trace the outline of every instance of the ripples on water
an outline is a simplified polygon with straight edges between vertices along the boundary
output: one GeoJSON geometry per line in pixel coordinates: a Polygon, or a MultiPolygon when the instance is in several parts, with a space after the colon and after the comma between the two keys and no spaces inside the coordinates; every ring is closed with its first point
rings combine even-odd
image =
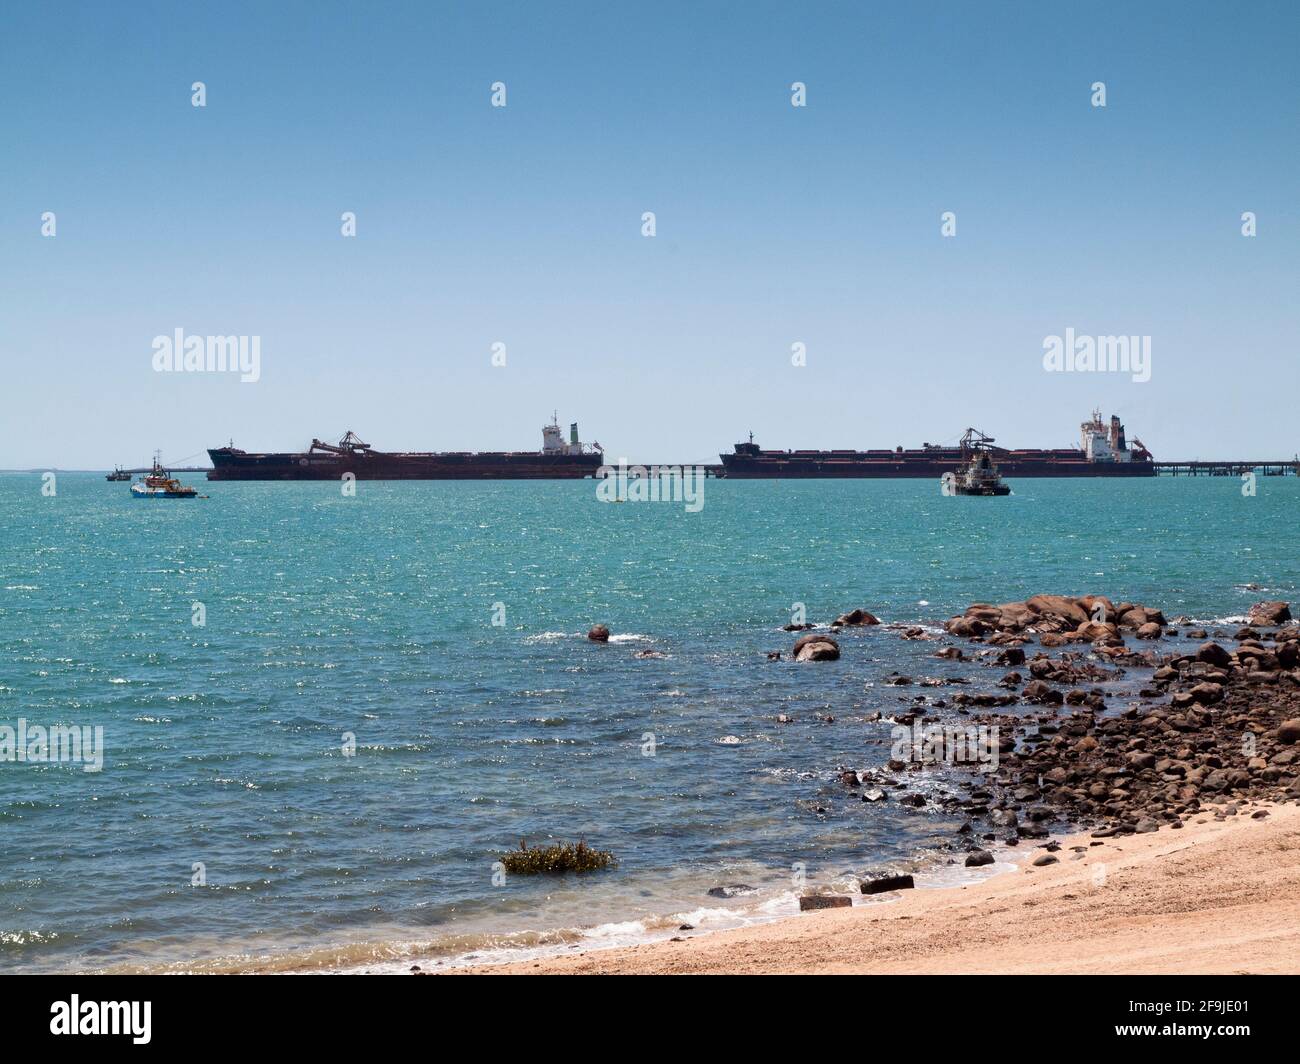
{"type": "Polygon", "coordinates": [[[99,775],[66,765],[0,765],[0,969],[371,969],[494,955],[493,946],[558,949],[670,933],[682,919],[704,929],[793,911],[790,866],[801,861],[816,884],[913,857],[947,839],[956,823],[943,815],[842,800],[835,785],[837,767],[880,765],[888,756],[888,725],[866,719],[926,691],[882,686],[886,673],[974,677],[973,692],[1002,672],[930,657],[937,645],[882,628],[844,634],[841,662],[797,666],[765,660],[795,638],[779,630],[797,601],[817,623],[861,605],[890,622],[935,625],[973,601],[1005,601],[1043,591],[1100,591],[1210,621],[1240,614],[1256,598],[1293,596],[1297,481],[1261,478],[1258,497],[1243,499],[1235,478],[1133,482],[1020,481],[1009,499],[944,498],[931,482],[709,482],[702,513],[664,504],[602,506],[588,483],[362,483],[352,499],[330,484],[210,484],[211,499],[145,505],[96,475],[60,474],[57,498],[41,497],[39,475],[0,476],[0,722],[103,724],[107,756],[99,775]],[[553,837],[580,837],[618,854],[619,869],[582,880],[491,882],[498,851],[553,837]],[[746,898],[710,899],[709,886],[744,883],[757,889],[746,898]],[[607,647],[582,638],[596,620],[616,633],[607,647]],[[206,627],[191,625],[193,602],[205,604],[206,627]],[[196,862],[206,869],[207,887],[190,886],[196,862]],[[641,756],[645,733],[654,733],[656,756],[641,756]],[[493,627],[494,603],[505,604],[505,625],[493,627]]]}

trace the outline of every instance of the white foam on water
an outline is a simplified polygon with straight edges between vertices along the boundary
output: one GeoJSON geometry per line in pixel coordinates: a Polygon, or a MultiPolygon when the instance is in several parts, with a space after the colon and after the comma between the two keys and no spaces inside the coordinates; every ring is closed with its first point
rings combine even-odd
{"type": "Polygon", "coordinates": [[[570,637],[574,634],[556,631],[547,631],[537,634],[528,636],[523,639],[523,643],[528,644],[552,642],[570,637]]]}

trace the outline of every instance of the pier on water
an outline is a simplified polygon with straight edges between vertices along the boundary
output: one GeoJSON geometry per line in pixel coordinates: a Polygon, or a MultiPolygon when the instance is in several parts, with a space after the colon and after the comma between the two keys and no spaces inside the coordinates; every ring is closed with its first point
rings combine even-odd
{"type": "Polygon", "coordinates": [[[1291,476],[1300,475],[1300,460],[1282,461],[1201,461],[1153,462],[1157,476],[1239,476],[1252,472],[1264,476],[1291,476]]]}
{"type": "MultiPolygon", "coordinates": [[[[167,471],[171,473],[205,473],[209,472],[214,468],[211,466],[166,466],[167,471]]],[[[119,471],[133,475],[138,474],[147,474],[152,472],[152,467],[139,467],[141,468],[125,469],[119,471]]]]}

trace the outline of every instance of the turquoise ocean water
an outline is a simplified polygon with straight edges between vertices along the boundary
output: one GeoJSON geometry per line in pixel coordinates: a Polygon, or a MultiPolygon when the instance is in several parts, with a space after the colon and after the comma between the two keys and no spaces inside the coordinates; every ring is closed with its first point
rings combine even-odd
{"type": "Polygon", "coordinates": [[[1296,599],[1299,480],[1262,477],[1252,498],[1235,478],[1015,482],[1009,499],[945,498],[931,481],[708,482],[701,513],[664,503],[601,505],[591,483],[366,483],[347,499],[335,484],[203,484],[207,500],[142,503],[98,474],[59,474],[56,497],[42,496],[40,474],[0,475],[0,724],[103,726],[104,769],[0,761],[0,971],[390,969],[518,949],[632,941],[689,923],[719,927],[790,910],[793,865],[816,884],[918,856],[952,835],[945,815],[832,799],[838,767],[880,765],[888,756],[887,725],[865,719],[919,693],[880,685],[886,673],[969,677],[990,688],[1001,671],[931,657],[937,646],[884,627],[844,635],[838,663],[768,662],[767,651],[789,649],[792,604],[819,623],[861,605],[890,623],[936,626],[971,602],[1095,591],[1224,624],[1259,598],[1296,599]],[[617,853],[618,869],[581,878],[493,881],[492,861],[503,848],[576,836],[617,853]],[[709,887],[743,883],[755,889],[737,898],[710,898],[709,887]],[[605,647],[582,638],[598,620],[616,635],[605,647]]]}

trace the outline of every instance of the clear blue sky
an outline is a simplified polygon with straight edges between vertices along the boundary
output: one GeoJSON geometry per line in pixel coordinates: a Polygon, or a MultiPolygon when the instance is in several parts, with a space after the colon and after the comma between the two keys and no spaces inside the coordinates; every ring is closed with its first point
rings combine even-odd
{"type": "Polygon", "coordinates": [[[650,461],[706,460],[752,429],[765,447],[911,446],[954,438],[970,423],[1015,446],[1066,446],[1091,407],[1118,412],[1159,458],[1292,456],[1300,447],[1295,406],[1300,374],[1300,6],[1294,3],[578,4],[34,4],[8,1],[0,14],[0,384],[4,393],[0,468],[100,467],[145,461],[156,446],[173,462],[231,439],[249,449],[290,449],[352,427],[378,448],[533,449],[553,408],[614,455],[650,461]],[[261,382],[152,371],[151,338],[181,328],[193,334],[259,334],[261,382]],[[1153,379],[1043,372],[1042,339],[1065,331],[1152,336],[1153,379]],[[357,238],[339,236],[340,213],[357,212],[357,238]],[[940,212],[957,212],[957,237],[940,237],[940,212]],[[489,86],[505,81],[509,106],[490,108],[489,86]],[[790,107],[791,82],[807,83],[808,107],[790,107]],[[1241,237],[1239,216],[1256,211],[1260,235],[1241,237]],[[57,212],[57,237],[40,236],[41,212],[57,212]],[[641,237],[641,212],[657,212],[658,236],[641,237]],[[489,365],[492,342],[507,343],[507,368],[489,365]],[[1107,108],[1090,107],[1090,85],[1106,82],[1107,108]],[[207,83],[208,107],[190,106],[193,81],[207,83]],[[808,366],[790,366],[792,342],[807,343],[808,366]]]}

